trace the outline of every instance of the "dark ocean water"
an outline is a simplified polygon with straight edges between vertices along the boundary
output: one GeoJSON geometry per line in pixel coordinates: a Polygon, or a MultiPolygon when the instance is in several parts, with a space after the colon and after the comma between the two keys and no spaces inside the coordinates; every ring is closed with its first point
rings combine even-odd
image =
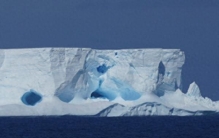
{"type": "Polygon", "coordinates": [[[65,116],[53,117],[0,117],[0,138],[160,138],[158,137],[167,138],[180,138],[189,137],[193,138],[197,137],[210,138],[215,138],[219,137],[219,116],[213,116],[179,117],[164,116],[140,117],[115,117],[111,118],[99,117],[85,117],[65,116]]]}

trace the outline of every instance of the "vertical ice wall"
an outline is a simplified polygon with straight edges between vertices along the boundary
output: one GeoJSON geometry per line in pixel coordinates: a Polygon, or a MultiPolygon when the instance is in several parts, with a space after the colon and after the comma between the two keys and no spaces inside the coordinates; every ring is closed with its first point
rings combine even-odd
{"type": "Polygon", "coordinates": [[[5,50],[1,49],[0,59],[1,63],[0,70],[0,105],[10,103],[10,104],[17,103],[21,103],[22,105],[21,99],[22,95],[26,92],[32,89],[40,93],[44,96],[48,97],[52,97],[53,94],[55,89],[53,75],[52,77],[50,66],[50,60],[49,56],[50,50],[49,48],[43,48],[39,49],[9,49],[5,50]]]}
{"type": "Polygon", "coordinates": [[[146,92],[151,92],[156,89],[158,66],[162,56],[162,49],[126,49],[122,50],[92,50],[88,57],[86,61],[86,71],[88,72],[90,88],[91,92],[95,92],[111,100],[115,99],[116,97],[121,96],[125,100],[133,100],[137,99],[146,92]],[[98,68],[102,68],[100,67],[105,68],[105,71],[98,71],[98,68]]]}
{"type": "Polygon", "coordinates": [[[87,78],[86,80],[85,62],[85,58],[86,59],[88,54],[91,50],[92,49],[84,48],[62,48],[56,49],[58,48],[52,48],[50,52],[51,68],[52,73],[54,78],[54,82],[56,87],[55,95],[61,100],[65,102],[69,102],[73,99],[76,94],[81,95],[78,97],[81,97],[86,98],[83,93],[86,92],[86,87],[87,83],[86,82],[87,78]]]}
{"type": "Polygon", "coordinates": [[[173,91],[181,85],[181,68],[185,60],[184,53],[177,49],[132,49],[110,50],[98,50],[87,48],[34,48],[32,49],[18,49],[0,50],[0,97],[2,97],[0,104],[9,103],[21,103],[20,99],[25,92],[32,90],[36,91],[42,95],[42,102],[55,96],[64,102],[69,102],[78,99],[86,99],[91,97],[95,98],[100,97],[112,100],[119,96],[125,100],[135,100],[145,93],[156,93],[157,95],[161,95],[166,91],[173,91]]]}
{"type": "Polygon", "coordinates": [[[181,78],[182,67],[185,61],[185,56],[183,52],[179,50],[169,49],[163,49],[161,63],[160,61],[159,67],[160,71],[158,76],[158,80],[156,93],[158,96],[162,96],[165,92],[166,91],[174,91],[179,88],[180,90],[182,85],[181,78]]]}

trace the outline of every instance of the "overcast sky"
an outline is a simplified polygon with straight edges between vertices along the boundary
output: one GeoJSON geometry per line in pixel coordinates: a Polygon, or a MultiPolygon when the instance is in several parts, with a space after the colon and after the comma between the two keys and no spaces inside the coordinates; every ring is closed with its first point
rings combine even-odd
{"type": "Polygon", "coordinates": [[[199,85],[203,96],[206,96],[219,101],[219,0],[126,0],[0,0],[0,48],[58,47],[87,47],[103,49],[138,48],[178,48],[184,51],[186,55],[186,62],[183,68],[183,92],[187,91],[189,84],[194,81],[199,85]]]}

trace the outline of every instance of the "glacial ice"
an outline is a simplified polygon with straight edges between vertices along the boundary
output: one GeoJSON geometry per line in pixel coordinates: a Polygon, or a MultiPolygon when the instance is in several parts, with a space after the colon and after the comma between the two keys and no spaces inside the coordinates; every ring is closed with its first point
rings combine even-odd
{"type": "Polygon", "coordinates": [[[202,98],[198,85],[194,82],[190,86],[187,93],[181,92],[182,86],[181,77],[182,67],[185,61],[185,57],[184,53],[178,49],[132,49],[110,50],[101,50],[86,48],[29,48],[25,49],[0,49],[0,115],[5,116],[32,115],[85,115],[108,116],[122,116],[157,115],[200,115],[212,113],[217,113],[219,108],[219,103],[211,101],[208,97],[202,98]]]}

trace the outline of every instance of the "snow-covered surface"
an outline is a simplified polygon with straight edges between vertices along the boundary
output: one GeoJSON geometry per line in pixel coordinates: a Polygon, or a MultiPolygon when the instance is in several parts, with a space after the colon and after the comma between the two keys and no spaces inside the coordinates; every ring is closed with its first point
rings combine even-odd
{"type": "Polygon", "coordinates": [[[207,111],[218,112],[219,108],[219,103],[211,101],[209,98],[202,98],[198,85],[195,82],[190,85],[187,94],[180,91],[182,85],[181,78],[182,67],[185,61],[184,53],[178,49],[132,49],[110,50],[99,50],[87,48],[33,48],[29,49],[0,49],[0,115],[4,116],[33,115],[85,115],[108,116],[159,115],[199,115],[206,114],[207,111]]]}

